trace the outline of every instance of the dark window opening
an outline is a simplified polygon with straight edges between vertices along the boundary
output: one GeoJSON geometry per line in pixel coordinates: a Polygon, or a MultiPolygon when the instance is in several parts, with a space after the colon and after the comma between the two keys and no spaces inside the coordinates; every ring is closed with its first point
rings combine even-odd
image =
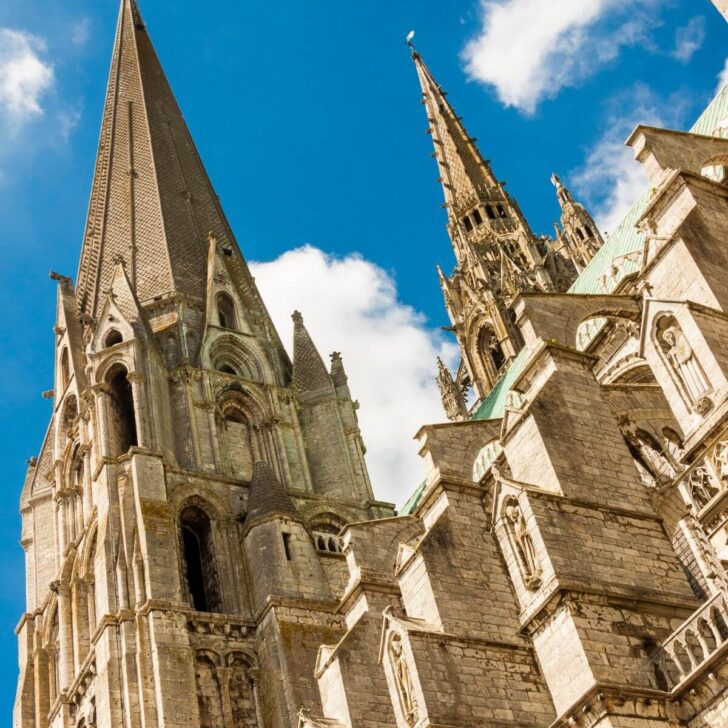
{"type": "Polygon", "coordinates": [[[581,240],[585,240],[587,236],[583,228],[578,228],[577,230],[578,234],[581,239],[581,240]]]}
{"type": "Polygon", "coordinates": [[[235,306],[230,296],[224,293],[218,293],[216,300],[219,325],[223,328],[232,329],[237,329],[237,324],[235,306]]]}
{"type": "Polygon", "coordinates": [[[190,599],[195,610],[202,612],[220,612],[220,603],[217,573],[213,551],[211,526],[209,518],[202,509],[192,506],[183,511],[180,517],[182,544],[186,579],[190,599]]]}
{"type": "Polygon", "coordinates": [[[475,221],[475,224],[479,226],[483,223],[483,219],[479,209],[475,208],[472,212],[473,217],[475,221]]]}
{"type": "Polygon", "coordinates": [[[107,348],[123,342],[123,337],[121,333],[116,329],[112,329],[107,333],[104,343],[104,347],[107,348]]]}
{"type": "Polygon", "coordinates": [[[284,550],[286,557],[287,561],[292,561],[292,556],[290,540],[290,533],[282,533],[282,537],[284,550]]]}
{"type": "Polygon", "coordinates": [[[473,227],[472,222],[471,222],[469,217],[467,215],[463,217],[463,222],[467,231],[469,232],[472,231],[473,227]]]}
{"type": "Polygon", "coordinates": [[[496,207],[497,207],[498,214],[500,218],[506,218],[507,216],[506,212],[503,206],[499,203],[496,207]]]}
{"type": "Polygon", "coordinates": [[[223,364],[218,367],[218,372],[234,375],[238,374],[237,373],[230,365],[226,364],[223,364]]]}
{"type": "Polygon", "coordinates": [[[491,353],[496,370],[499,371],[502,367],[505,362],[505,356],[501,347],[499,343],[493,347],[491,347],[491,353]]]}
{"type": "Polygon", "coordinates": [[[496,219],[496,215],[491,205],[488,205],[484,208],[486,209],[486,213],[489,219],[496,219]]]}
{"type": "Polygon", "coordinates": [[[138,444],[133,395],[131,385],[127,377],[127,371],[122,365],[115,365],[106,379],[110,389],[110,453],[112,457],[117,457],[126,453],[129,448],[138,444]]]}

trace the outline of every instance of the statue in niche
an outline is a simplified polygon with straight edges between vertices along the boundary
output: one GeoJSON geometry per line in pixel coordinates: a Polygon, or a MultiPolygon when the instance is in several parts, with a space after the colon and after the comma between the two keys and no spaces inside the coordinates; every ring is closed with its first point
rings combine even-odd
{"type": "Polygon", "coordinates": [[[526,585],[531,589],[536,589],[540,585],[541,570],[533,540],[528,532],[527,524],[520,507],[514,501],[506,506],[505,512],[515,543],[524,573],[526,585]]]}
{"type": "Polygon", "coordinates": [[[658,480],[663,482],[673,480],[677,475],[677,470],[655,437],[650,433],[642,429],[638,428],[635,432],[636,443],[642,457],[652,472],[658,480]]]}
{"type": "Polygon", "coordinates": [[[690,494],[698,510],[702,510],[720,491],[714,482],[708,470],[703,466],[698,466],[690,475],[687,483],[690,494]]]}
{"type": "Polygon", "coordinates": [[[401,707],[407,724],[414,724],[418,718],[418,710],[409,669],[404,653],[401,636],[393,632],[390,637],[389,646],[389,657],[393,670],[401,707]]]}
{"type": "Polygon", "coordinates": [[[668,325],[658,335],[661,346],[674,372],[682,383],[690,401],[696,407],[702,407],[701,402],[710,388],[708,381],[687,339],[673,318],[669,318],[668,325]]]}

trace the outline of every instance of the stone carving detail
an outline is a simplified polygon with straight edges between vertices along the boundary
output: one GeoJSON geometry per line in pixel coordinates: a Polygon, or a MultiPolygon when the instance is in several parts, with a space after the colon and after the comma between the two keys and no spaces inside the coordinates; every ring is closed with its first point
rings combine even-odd
{"type": "Polygon", "coordinates": [[[221,728],[224,724],[220,691],[216,674],[216,665],[206,653],[198,653],[196,657],[195,671],[196,677],[198,707],[200,716],[200,728],[221,728]]]}
{"type": "Polygon", "coordinates": [[[691,497],[697,509],[701,510],[721,491],[709,470],[703,465],[695,468],[689,475],[686,483],[691,497]]]}
{"type": "Polygon", "coordinates": [[[533,541],[528,531],[527,524],[520,507],[514,499],[506,503],[505,513],[508,529],[511,535],[526,585],[529,589],[537,589],[541,583],[541,568],[533,541]]]}
{"type": "Polygon", "coordinates": [[[251,728],[258,725],[253,687],[247,663],[243,658],[236,656],[232,660],[229,686],[230,704],[233,724],[233,728],[251,728]]]}
{"type": "Polygon", "coordinates": [[[411,676],[404,652],[401,636],[397,632],[392,632],[389,639],[388,653],[392,668],[402,711],[408,726],[416,723],[418,719],[418,707],[414,694],[411,676]]]}
{"type": "Polygon", "coordinates": [[[694,410],[700,414],[704,414],[711,408],[712,404],[706,395],[710,390],[710,386],[706,376],[691,346],[674,317],[670,316],[663,316],[657,323],[656,335],[659,346],[665,356],[670,367],[680,384],[684,395],[694,410]]]}

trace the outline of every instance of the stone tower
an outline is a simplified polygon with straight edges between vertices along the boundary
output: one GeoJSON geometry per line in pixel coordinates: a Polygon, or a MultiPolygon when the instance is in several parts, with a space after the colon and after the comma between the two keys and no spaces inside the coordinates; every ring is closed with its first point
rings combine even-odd
{"type": "Polygon", "coordinates": [[[412,55],[419,79],[434,149],[433,155],[438,165],[447,214],[447,229],[456,257],[456,266],[450,277],[438,270],[449,318],[461,351],[462,363],[455,381],[462,388],[472,387],[477,398],[482,398],[492,387],[522,346],[522,339],[516,326],[511,305],[517,294],[525,292],[549,292],[566,290],[577,272],[570,260],[557,251],[553,241],[534,235],[516,201],[509,195],[476,145],[476,140],[468,134],[442,88],[436,81],[418,51],[412,48],[412,55]]]}
{"type": "Polygon", "coordinates": [[[593,218],[584,206],[576,201],[557,175],[553,174],[551,179],[556,189],[557,199],[561,208],[561,226],[555,225],[556,238],[565,246],[568,252],[568,256],[573,262],[579,272],[585,268],[604,243],[603,239],[593,218]]]}
{"type": "Polygon", "coordinates": [[[339,354],[328,371],[298,313],[292,363],[283,347],[203,167],[134,1],[122,0],[77,281],[53,274],[58,284],[54,409],[39,457],[31,461],[21,499],[23,547],[26,553],[27,607],[18,627],[20,674],[14,716],[15,728],[92,728],[290,726],[302,705],[317,711],[321,704],[313,673],[318,645],[341,632],[343,619],[336,606],[346,573],[338,533],[344,523],[392,515],[391,506],[373,500],[355,410],[339,354]]]}

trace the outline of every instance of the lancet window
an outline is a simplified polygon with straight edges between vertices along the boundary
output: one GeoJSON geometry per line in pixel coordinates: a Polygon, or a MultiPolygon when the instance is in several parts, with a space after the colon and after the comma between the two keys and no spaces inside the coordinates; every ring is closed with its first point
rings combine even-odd
{"type": "Polygon", "coordinates": [[[235,330],[238,329],[235,305],[231,297],[227,294],[222,292],[217,294],[216,300],[218,319],[219,325],[223,328],[235,330]]]}
{"type": "Polygon", "coordinates": [[[202,612],[221,612],[221,603],[217,568],[214,549],[211,521],[206,512],[197,506],[187,506],[180,515],[181,542],[183,555],[185,581],[190,601],[196,610],[202,612]]]}
{"type": "Polygon", "coordinates": [[[115,457],[125,454],[129,448],[138,444],[134,402],[131,384],[128,379],[128,372],[123,365],[118,364],[113,366],[106,379],[109,389],[109,447],[111,456],[115,457]]]}

